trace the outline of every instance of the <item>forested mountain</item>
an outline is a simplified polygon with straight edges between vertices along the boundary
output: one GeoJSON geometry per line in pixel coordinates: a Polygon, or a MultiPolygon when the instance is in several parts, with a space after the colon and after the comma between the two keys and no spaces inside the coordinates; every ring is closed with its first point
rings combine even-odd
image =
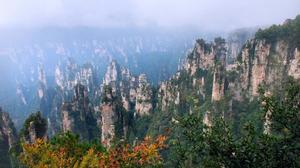
{"type": "MultiPolygon", "coordinates": [[[[25,122],[18,139],[13,125],[7,114],[1,111],[0,134],[3,146],[4,160],[9,160],[8,150],[13,148],[10,162],[31,167],[37,167],[45,165],[52,167],[159,167],[299,167],[300,86],[300,15],[294,19],[265,29],[238,31],[229,35],[227,39],[218,37],[211,41],[198,39],[183,61],[169,53],[170,63],[177,59],[178,71],[172,75],[167,75],[162,78],[158,77],[156,71],[163,71],[154,66],[154,62],[147,64],[135,62],[135,54],[131,57],[125,56],[131,52],[140,53],[142,48],[149,50],[140,38],[138,44],[133,42],[131,47],[122,48],[114,46],[119,55],[124,54],[125,63],[105,54],[101,56],[108,64],[104,70],[94,58],[90,63],[80,65],[74,62],[74,58],[67,58],[55,66],[54,76],[51,81],[47,78],[48,68],[40,62],[37,73],[35,90],[26,89],[20,84],[17,90],[23,109],[30,98],[40,112],[31,115],[25,122]],[[134,70],[132,66],[140,67],[145,70],[134,70]],[[155,141],[152,137],[158,137],[155,141]],[[103,71],[103,75],[98,75],[103,71]]],[[[90,44],[73,42],[75,51],[66,49],[63,45],[54,45],[61,58],[75,52],[78,57],[92,51],[92,58],[99,52],[113,52],[103,46],[110,43],[94,42],[90,44]]],[[[168,42],[156,42],[152,53],[158,51],[162,54],[166,51],[164,47],[168,42]]],[[[187,46],[182,47],[171,46],[177,54],[183,54],[187,46]]],[[[157,56],[162,67],[166,63],[157,56]]],[[[168,73],[176,71],[172,69],[168,73]]]]}

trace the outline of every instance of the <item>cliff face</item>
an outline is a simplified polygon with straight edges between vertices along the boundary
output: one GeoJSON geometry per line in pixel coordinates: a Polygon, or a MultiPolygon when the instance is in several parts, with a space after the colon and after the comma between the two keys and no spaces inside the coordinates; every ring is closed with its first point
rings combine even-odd
{"type": "Polygon", "coordinates": [[[110,96],[122,96],[122,99],[124,108],[129,109],[128,94],[126,91],[127,90],[123,87],[128,87],[129,78],[131,77],[128,70],[126,69],[121,69],[120,65],[115,61],[112,61],[108,67],[103,80],[102,88],[102,92],[106,93],[104,87],[109,85],[112,91],[112,95],[110,96]],[[126,81],[124,80],[124,81],[121,79],[127,79],[126,81]],[[126,82],[126,85],[123,84],[126,82]]]}
{"type": "Polygon", "coordinates": [[[38,81],[38,98],[39,108],[45,118],[47,119],[48,123],[48,129],[47,133],[51,136],[53,135],[61,130],[61,128],[60,123],[61,125],[60,109],[63,99],[63,94],[62,92],[57,90],[56,88],[48,87],[46,76],[44,69],[42,65],[39,66],[38,81]]]}
{"type": "Polygon", "coordinates": [[[2,111],[1,107],[0,109],[0,166],[9,167],[10,167],[9,151],[17,141],[17,133],[13,123],[8,114],[8,113],[2,111]]]}
{"type": "Polygon", "coordinates": [[[87,63],[81,66],[77,65],[72,59],[69,59],[66,63],[57,65],[55,71],[55,82],[58,87],[63,94],[64,94],[64,98],[67,100],[73,96],[73,90],[76,85],[79,84],[85,85],[89,94],[93,95],[97,86],[97,79],[95,73],[95,68],[91,63],[87,63]]]}
{"type": "Polygon", "coordinates": [[[62,118],[62,128],[63,132],[71,131],[72,132],[81,135],[79,136],[83,139],[91,140],[98,137],[99,135],[99,128],[98,128],[94,110],[91,107],[88,96],[87,88],[84,86],[80,84],[79,84],[75,86],[74,91],[74,96],[71,102],[64,102],[61,108],[62,118]]]}
{"type": "Polygon", "coordinates": [[[270,90],[274,90],[289,76],[299,79],[300,75],[299,68],[300,62],[298,48],[291,48],[287,42],[280,40],[273,43],[269,43],[262,39],[254,39],[246,43],[242,51],[241,56],[240,66],[241,70],[241,78],[239,82],[241,86],[241,89],[247,91],[248,95],[253,96],[258,96],[258,91],[259,85],[263,84],[270,90]]]}
{"type": "Polygon", "coordinates": [[[1,115],[0,122],[0,134],[1,140],[2,140],[7,143],[8,148],[11,148],[13,145],[17,140],[17,133],[13,123],[9,116],[9,114],[5,112],[4,113],[0,107],[0,117],[1,115]]]}
{"type": "Polygon", "coordinates": [[[44,72],[40,71],[41,76],[39,81],[40,85],[38,92],[40,101],[40,108],[48,122],[48,134],[51,136],[60,131],[64,132],[69,131],[79,134],[81,138],[90,140],[99,137],[101,131],[103,141],[111,141],[114,137],[121,138],[127,137],[129,117],[123,117],[131,114],[134,110],[139,116],[149,115],[152,110],[152,90],[144,74],[138,77],[132,75],[129,70],[120,66],[114,61],[109,65],[106,72],[102,83],[99,89],[97,89],[93,66],[89,64],[80,67],[69,61],[65,67],[59,65],[56,69],[55,78],[56,88],[47,88],[44,72]],[[111,97],[115,98],[113,102],[103,102],[105,95],[105,87],[111,87],[111,97]],[[92,97],[92,103],[89,102],[92,97]]]}
{"type": "Polygon", "coordinates": [[[135,101],[136,95],[136,88],[138,84],[137,82],[137,78],[130,73],[128,69],[125,68],[120,66],[116,61],[112,61],[108,67],[103,80],[102,87],[103,89],[105,85],[106,86],[110,86],[111,87],[113,96],[120,96],[122,100],[123,106],[127,111],[131,110],[135,101]]]}
{"type": "Polygon", "coordinates": [[[299,38],[300,34],[300,16],[298,16],[293,20],[289,20],[285,22],[281,25],[274,25],[267,29],[263,30],[259,30],[256,34],[254,39],[247,42],[243,48],[238,60],[240,65],[241,73],[241,79],[240,81],[242,90],[248,91],[248,93],[251,97],[251,95],[256,96],[258,87],[261,84],[265,85],[268,90],[274,90],[278,89],[282,82],[286,80],[287,76],[291,76],[299,80],[299,54],[300,42],[299,38]]]}
{"type": "Polygon", "coordinates": [[[227,38],[227,46],[228,50],[227,63],[231,64],[235,62],[238,56],[247,40],[251,39],[254,37],[255,33],[258,30],[255,28],[241,28],[243,29],[238,29],[231,32],[229,34],[227,38]]]}
{"type": "MultiPolygon", "coordinates": [[[[286,82],[289,76],[299,80],[300,74],[299,70],[300,66],[299,52],[300,44],[299,38],[300,32],[300,18],[298,15],[295,20],[290,20],[281,25],[276,25],[264,30],[260,30],[256,33],[255,38],[247,42],[244,46],[238,59],[238,71],[240,76],[237,82],[238,87],[231,89],[232,90],[239,90],[239,100],[243,97],[247,97],[251,99],[259,95],[258,91],[260,86],[263,86],[265,90],[269,93],[271,92],[278,95],[279,99],[283,97],[282,93],[285,87],[284,82],[286,82]]],[[[271,132],[271,124],[272,112],[268,111],[265,115],[264,132],[267,134],[271,132]]]]}
{"type": "MultiPolygon", "coordinates": [[[[60,130],[73,132],[79,134],[81,138],[90,140],[100,136],[105,145],[110,146],[114,139],[121,139],[129,137],[131,124],[144,116],[161,115],[156,118],[163,120],[162,122],[171,121],[173,114],[178,115],[200,111],[204,123],[211,125],[213,116],[226,117],[227,110],[231,115],[238,114],[239,110],[251,103],[258,94],[259,85],[265,85],[268,90],[280,89],[281,83],[289,76],[300,79],[300,48],[298,43],[293,43],[288,39],[280,38],[272,39],[257,37],[251,40],[246,40],[252,35],[240,33],[232,35],[227,44],[223,38],[217,38],[212,42],[206,42],[202,40],[197,40],[195,45],[188,55],[183,65],[175,75],[160,84],[157,90],[151,87],[144,74],[137,76],[132,75],[128,69],[120,66],[115,60],[110,63],[104,76],[102,84],[97,83],[96,69],[91,63],[80,67],[71,61],[64,65],[57,66],[55,73],[56,88],[48,88],[42,65],[39,71],[39,84],[38,95],[43,113],[47,118],[49,125],[48,133],[56,133],[60,130]],[[154,114],[154,110],[162,112],[154,114]],[[242,105],[244,100],[246,105],[242,105]]],[[[26,105],[26,99],[22,99],[23,92],[19,91],[22,102],[26,105]]],[[[33,133],[31,137],[36,137],[33,133]]]]}
{"type": "Polygon", "coordinates": [[[119,121],[119,123],[123,123],[123,121],[118,118],[118,111],[115,110],[122,110],[120,109],[116,109],[116,99],[113,94],[112,89],[111,87],[107,86],[106,86],[103,91],[102,102],[100,106],[101,116],[101,139],[103,144],[109,147],[111,144],[111,143],[115,137],[116,132],[116,125],[119,121]]]}
{"type": "Polygon", "coordinates": [[[36,143],[34,142],[38,139],[46,139],[48,138],[47,131],[47,119],[43,117],[41,112],[36,112],[38,113],[33,113],[26,119],[22,129],[21,130],[20,134],[21,136],[20,138],[24,140],[27,143],[36,143]]]}
{"type": "MultiPolygon", "coordinates": [[[[50,83],[48,87],[47,81],[48,81],[42,65],[39,66],[38,81],[38,88],[37,93],[39,108],[45,118],[47,119],[48,127],[47,133],[50,137],[62,131],[71,131],[79,134],[82,139],[89,139],[96,138],[97,130],[98,127],[92,128],[90,124],[94,124],[95,116],[92,116],[95,114],[94,110],[90,106],[89,97],[94,98],[96,89],[97,88],[96,79],[94,72],[94,66],[91,64],[86,64],[79,66],[70,59],[67,60],[67,61],[56,66],[54,82],[55,83],[53,87],[50,83]],[[76,124],[76,122],[82,124],[82,127],[76,124]]],[[[22,95],[21,89],[19,94],[22,95]]]]}
{"type": "Polygon", "coordinates": [[[139,115],[143,116],[144,115],[149,115],[152,109],[152,92],[150,84],[147,81],[147,79],[145,74],[143,74],[139,76],[138,81],[138,86],[136,90],[136,97],[135,112],[139,115]]]}
{"type": "Polygon", "coordinates": [[[108,67],[101,86],[101,91],[102,93],[100,106],[101,122],[102,141],[109,146],[111,142],[115,138],[127,138],[130,117],[130,113],[134,111],[136,115],[137,114],[141,116],[145,115],[149,115],[152,110],[152,91],[149,83],[148,83],[145,75],[141,75],[138,77],[132,75],[129,70],[125,68],[120,66],[116,61],[112,61],[108,67]]]}
{"type": "Polygon", "coordinates": [[[213,43],[207,43],[203,40],[197,40],[194,48],[188,56],[186,61],[181,70],[168,81],[162,83],[159,88],[159,95],[158,95],[161,106],[162,111],[166,111],[170,105],[180,106],[186,104],[185,100],[186,94],[196,95],[200,97],[202,105],[205,100],[213,101],[217,101],[221,99],[224,94],[225,80],[226,56],[226,45],[225,40],[217,37],[213,43]]]}
{"type": "Polygon", "coordinates": [[[212,96],[212,101],[216,101],[221,100],[221,99],[224,95],[225,77],[226,58],[227,53],[226,44],[224,39],[218,38],[219,39],[215,39],[214,50],[214,58],[213,77],[212,96]]]}
{"type": "MultiPolygon", "coordinates": [[[[260,85],[264,86],[267,91],[276,91],[279,95],[283,87],[282,83],[290,76],[296,79],[300,78],[299,71],[300,73],[299,47],[300,49],[299,35],[300,17],[296,20],[258,32],[252,40],[246,40],[250,37],[255,35],[241,35],[244,37],[239,39],[238,35],[230,37],[227,44],[225,40],[218,38],[212,43],[207,43],[202,40],[197,40],[195,46],[188,56],[182,68],[169,80],[162,83],[159,88],[158,99],[158,108],[164,113],[174,113],[177,115],[181,113],[190,113],[194,111],[200,110],[203,117],[203,122],[211,126],[213,116],[217,115],[229,119],[241,120],[238,116],[243,107],[250,113],[256,110],[251,105],[256,103],[260,85]],[[243,41],[245,43],[242,47],[243,41]]],[[[265,119],[270,119],[270,113],[265,119]]],[[[265,122],[270,124],[270,121],[265,122]]]]}
{"type": "Polygon", "coordinates": [[[201,40],[197,40],[195,45],[193,51],[188,55],[187,60],[183,67],[190,75],[195,75],[195,74],[199,68],[200,69],[207,70],[212,68],[214,64],[215,60],[215,56],[214,47],[212,43],[206,43],[204,40],[200,39],[201,40]]]}
{"type": "Polygon", "coordinates": [[[90,97],[93,99],[95,96],[96,89],[97,87],[96,83],[96,79],[94,71],[94,66],[91,64],[84,64],[83,66],[79,66],[73,62],[71,58],[66,63],[58,65],[55,70],[55,87],[47,87],[46,83],[45,74],[42,68],[40,68],[39,83],[38,95],[39,95],[40,110],[47,119],[48,121],[48,134],[51,136],[61,131],[67,129],[62,127],[65,124],[67,116],[66,111],[70,111],[70,110],[75,102],[81,104],[72,98],[78,93],[73,91],[79,88],[77,86],[81,85],[85,86],[86,98],[90,97]],[[63,102],[73,102],[71,103],[67,103],[63,104],[63,102]],[[61,110],[61,107],[64,107],[64,111],[61,110]],[[64,116],[66,118],[61,118],[64,116]]]}

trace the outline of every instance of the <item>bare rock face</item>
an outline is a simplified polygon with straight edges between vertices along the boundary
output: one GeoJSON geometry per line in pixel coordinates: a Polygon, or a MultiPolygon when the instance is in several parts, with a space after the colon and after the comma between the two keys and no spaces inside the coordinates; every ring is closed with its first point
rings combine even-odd
{"type": "Polygon", "coordinates": [[[40,99],[44,98],[46,89],[47,89],[47,85],[45,72],[42,65],[39,65],[38,70],[38,75],[39,85],[38,92],[38,96],[40,99]]]}
{"type": "MultiPolygon", "coordinates": [[[[245,97],[252,98],[258,96],[259,87],[261,86],[265,89],[266,93],[270,93],[274,92],[280,96],[283,92],[285,86],[284,84],[290,76],[298,80],[300,76],[299,47],[299,43],[298,39],[299,31],[298,29],[293,29],[292,27],[299,26],[299,16],[294,20],[287,20],[283,25],[279,25],[276,27],[287,34],[283,34],[276,32],[272,32],[272,28],[258,31],[254,38],[246,43],[243,48],[241,54],[238,59],[239,66],[238,64],[240,79],[236,82],[239,86],[234,89],[240,90],[240,93],[244,94],[240,97],[245,97]]],[[[268,111],[265,115],[264,133],[269,134],[271,131],[272,115],[272,111],[268,111]]]]}
{"type": "Polygon", "coordinates": [[[17,141],[17,133],[13,123],[9,116],[9,114],[5,112],[3,112],[1,106],[0,109],[0,156],[1,154],[0,161],[1,165],[5,167],[10,167],[10,160],[9,151],[17,141]]]}
{"type": "Polygon", "coordinates": [[[242,49],[244,44],[246,43],[246,41],[254,37],[255,33],[258,30],[255,28],[245,28],[243,29],[238,29],[231,32],[229,34],[227,38],[227,44],[228,52],[227,63],[231,64],[235,62],[235,61],[242,49]]]}
{"type": "Polygon", "coordinates": [[[55,82],[58,87],[63,94],[65,99],[67,99],[71,96],[73,96],[73,89],[77,84],[81,84],[85,86],[86,86],[87,90],[90,94],[95,92],[96,84],[96,80],[94,67],[91,63],[87,63],[81,66],[76,65],[71,59],[69,59],[66,65],[60,65],[56,66],[55,73],[55,82]]]}
{"type": "Polygon", "coordinates": [[[152,104],[151,100],[152,92],[150,85],[147,81],[146,75],[144,74],[143,74],[139,76],[138,85],[138,87],[136,93],[136,102],[135,109],[137,114],[142,116],[143,115],[149,115],[149,114],[152,109],[152,104]]]}
{"type": "Polygon", "coordinates": [[[115,126],[118,121],[116,117],[117,117],[117,112],[114,110],[116,110],[114,106],[114,97],[112,91],[113,90],[109,87],[105,87],[102,99],[102,103],[100,107],[102,121],[101,124],[101,139],[103,144],[109,147],[115,136],[115,126]]]}
{"type": "Polygon", "coordinates": [[[101,138],[102,142],[105,146],[110,147],[113,140],[118,139],[124,139],[127,137],[128,129],[128,117],[127,113],[128,113],[124,107],[122,102],[122,98],[119,96],[115,96],[111,87],[111,86],[107,85],[103,87],[103,91],[102,96],[100,107],[99,109],[101,114],[101,138]]]}
{"type": "Polygon", "coordinates": [[[73,132],[74,125],[75,123],[74,118],[72,118],[71,114],[72,110],[73,112],[72,105],[71,103],[63,103],[61,110],[62,108],[62,128],[63,132],[65,132],[69,131],[73,132]]]}
{"type": "Polygon", "coordinates": [[[128,69],[120,66],[116,61],[112,61],[108,67],[104,78],[101,87],[102,96],[99,110],[101,115],[101,124],[102,140],[104,144],[109,146],[114,138],[126,138],[128,131],[128,125],[130,112],[134,111],[136,115],[137,114],[141,116],[150,114],[152,110],[152,90],[144,74],[137,77],[132,75],[128,69]]]}
{"type": "Polygon", "coordinates": [[[292,55],[294,55],[293,59],[290,60],[289,68],[288,73],[289,75],[294,77],[296,79],[300,79],[300,51],[299,51],[300,49],[296,48],[295,49],[294,54],[292,55]]]}
{"type": "MultiPolygon", "coordinates": [[[[45,81],[45,73],[41,70],[40,75],[40,86],[38,91],[40,95],[44,95],[40,99],[40,109],[48,121],[48,133],[50,137],[61,131],[65,130],[63,122],[68,123],[66,120],[68,118],[67,111],[69,111],[74,104],[74,96],[78,95],[78,90],[74,93],[74,89],[78,89],[78,85],[84,85],[86,89],[85,94],[89,94],[92,99],[93,99],[97,88],[95,74],[93,65],[88,63],[81,66],[78,66],[72,59],[68,59],[67,63],[57,65],[55,72],[55,79],[56,87],[51,87],[47,88],[43,81],[45,81]],[[71,103],[62,103],[64,102],[73,102],[71,103]],[[60,108],[64,107],[64,109],[60,108]]],[[[86,108],[86,103],[85,106],[84,108],[86,108]]]]}
{"type": "Polygon", "coordinates": [[[143,74],[138,77],[132,75],[128,69],[120,66],[116,61],[112,61],[110,65],[108,67],[103,81],[102,88],[106,86],[110,86],[112,88],[112,92],[113,96],[117,97],[121,97],[123,106],[126,111],[135,110],[140,112],[144,114],[149,112],[152,108],[151,101],[150,101],[152,94],[150,85],[147,80],[146,75],[143,74]]]}
{"type": "Polygon", "coordinates": [[[167,82],[163,82],[163,84],[162,82],[159,88],[159,93],[158,98],[160,99],[161,103],[161,109],[162,111],[166,111],[167,106],[168,108],[168,103],[171,97],[171,93],[170,95],[168,91],[169,90],[168,86],[169,86],[167,82]]]}
{"type": "Polygon", "coordinates": [[[113,96],[119,96],[122,98],[123,106],[128,112],[132,107],[129,105],[135,101],[136,93],[136,89],[135,89],[137,85],[136,77],[132,76],[128,69],[121,67],[116,61],[112,61],[108,67],[103,80],[102,87],[103,89],[105,85],[106,86],[110,86],[112,90],[113,96]]]}
{"type": "Polygon", "coordinates": [[[47,84],[46,75],[42,65],[40,65],[38,69],[39,69],[38,84],[38,98],[39,108],[43,115],[48,121],[48,129],[47,133],[51,136],[60,131],[61,131],[60,124],[61,124],[60,109],[61,105],[63,101],[63,93],[61,90],[57,91],[57,90],[51,87],[48,87],[47,84]]]}
{"type": "Polygon", "coordinates": [[[217,101],[221,100],[221,99],[224,95],[224,89],[225,77],[223,76],[222,75],[220,71],[216,71],[218,72],[215,72],[213,78],[212,95],[212,101],[217,101]]]}
{"type": "Polygon", "coordinates": [[[213,77],[212,96],[212,101],[219,101],[224,95],[225,76],[226,56],[227,55],[226,51],[227,51],[225,46],[226,44],[224,39],[218,38],[216,40],[215,38],[214,49],[214,54],[215,56],[213,73],[213,77]]]}
{"type": "Polygon", "coordinates": [[[88,96],[87,88],[84,86],[80,84],[79,84],[75,86],[74,91],[74,96],[72,101],[68,103],[68,102],[63,103],[61,110],[62,116],[62,126],[63,132],[65,132],[69,131],[74,133],[79,134],[81,139],[91,140],[98,137],[99,132],[99,128],[97,125],[97,120],[95,116],[95,113],[93,108],[91,108],[88,96]]]}
{"type": "MultiPolygon", "coordinates": [[[[201,70],[211,71],[213,74],[212,97],[212,101],[217,101],[221,99],[224,95],[225,72],[226,62],[226,58],[227,52],[225,40],[217,37],[213,43],[207,43],[206,44],[204,40],[198,40],[192,53],[188,56],[188,60],[185,66],[185,70],[186,70],[191,73],[189,74],[192,76],[194,75],[201,70]]],[[[203,78],[197,83],[201,84],[204,83],[205,78],[203,78]]],[[[197,79],[193,80],[197,81],[197,79]]]]}
{"type": "Polygon", "coordinates": [[[26,119],[23,127],[21,131],[21,138],[27,143],[32,143],[36,142],[37,139],[46,139],[48,138],[47,133],[47,120],[43,117],[42,116],[41,112],[36,112],[38,113],[33,113],[26,119]]]}
{"type": "Polygon", "coordinates": [[[209,98],[213,101],[219,101],[224,96],[225,88],[225,84],[226,58],[227,52],[225,40],[221,38],[216,38],[214,42],[208,43],[201,39],[196,41],[194,49],[189,53],[185,62],[182,69],[175,75],[169,80],[162,83],[159,88],[159,93],[158,97],[160,102],[162,111],[166,111],[170,105],[180,106],[180,104],[185,104],[180,98],[185,96],[183,96],[185,90],[190,90],[194,94],[198,95],[204,100],[209,98]]]}
{"type": "Polygon", "coordinates": [[[100,108],[99,108],[101,116],[101,139],[103,144],[109,147],[115,138],[126,138],[128,130],[127,118],[124,117],[128,111],[132,109],[134,106],[133,104],[136,98],[136,78],[132,76],[128,69],[121,67],[116,61],[112,61],[108,67],[101,86],[101,93],[102,91],[101,99],[100,108]]]}
{"type": "MultiPolygon", "coordinates": [[[[66,63],[57,65],[55,72],[55,79],[56,87],[49,87],[47,88],[43,81],[46,81],[45,74],[41,67],[39,80],[39,88],[38,93],[43,96],[40,97],[40,109],[43,114],[48,120],[48,132],[49,136],[52,136],[59,132],[73,129],[69,128],[75,126],[71,126],[73,122],[68,122],[72,117],[70,119],[68,113],[75,110],[84,111],[88,111],[87,109],[88,103],[83,101],[79,97],[84,94],[86,100],[89,94],[93,99],[97,88],[95,75],[94,70],[94,66],[89,63],[79,66],[70,58],[66,63]],[[82,89],[77,86],[85,86],[84,93],[79,93],[82,89]],[[84,109],[77,109],[82,107],[84,109]],[[75,108],[75,106],[79,108],[75,108]]],[[[80,112],[81,118],[85,118],[82,115],[80,112]]],[[[90,136],[84,136],[85,139],[90,136]]]]}
{"type": "Polygon", "coordinates": [[[37,139],[36,129],[35,126],[34,121],[31,121],[29,124],[28,130],[29,134],[28,142],[30,143],[34,143],[37,139]]]}
{"type": "Polygon", "coordinates": [[[243,90],[248,90],[248,95],[253,96],[258,96],[258,91],[259,85],[263,84],[270,90],[272,90],[279,86],[281,82],[285,80],[287,77],[289,75],[299,80],[300,75],[299,66],[299,53],[297,48],[293,49],[294,53],[290,51],[290,47],[288,43],[284,41],[275,41],[277,42],[272,44],[262,40],[255,39],[248,42],[242,50],[240,66],[242,70],[240,83],[243,90]]]}
{"type": "Polygon", "coordinates": [[[9,114],[1,110],[3,109],[0,106],[0,137],[1,137],[0,139],[6,142],[9,148],[10,149],[17,140],[17,133],[13,123],[9,116],[9,114]]]}
{"type": "Polygon", "coordinates": [[[203,39],[199,39],[198,41],[197,39],[195,46],[193,50],[188,56],[187,60],[183,67],[187,71],[192,75],[193,75],[196,73],[197,69],[203,69],[207,70],[211,68],[214,63],[215,56],[213,50],[213,45],[205,42],[203,39]]]}
{"type": "Polygon", "coordinates": [[[114,83],[112,82],[116,82],[120,79],[119,77],[120,73],[121,69],[120,71],[120,66],[118,65],[116,61],[112,61],[108,67],[103,81],[104,85],[108,85],[114,83]]]}
{"type": "MultiPolygon", "coordinates": [[[[199,110],[192,108],[197,106],[203,109],[203,122],[210,127],[212,120],[215,116],[220,116],[226,119],[233,119],[240,107],[244,103],[256,103],[259,89],[261,85],[268,91],[275,91],[280,92],[284,86],[282,83],[288,79],[288,75],[296,79],[300,79],[300,61],[299,42],[296,30],[290,29],[284,35],[272,30],[257,32],[254,39],[250,40],[248,36],[239,41],[239,37],[233,37],[227,45],[224,40],[218,37],[213,43],[207,43],[203,40],[197,40],[195,46],[188,55],[181,69],[172,77],[168,80],[161,83],[158,90],[158,100],[157,107],[167,116],[175,113],[187,113],[199,110]]],[[[271,123],[271,114],[269,113],[265,116],[266,122],[264,126],[266,132],[270,132],[269,127],[271,123]]],[[[292,20],[284,24],[294,24],[296,27],[292,20]]],[[[154,128],[159,129],[160,125],[154,128]]]]}

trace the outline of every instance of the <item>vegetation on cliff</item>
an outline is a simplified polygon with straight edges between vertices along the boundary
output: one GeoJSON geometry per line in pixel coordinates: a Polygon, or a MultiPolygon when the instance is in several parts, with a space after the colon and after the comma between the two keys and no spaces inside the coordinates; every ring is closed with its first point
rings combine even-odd
{"type": "Polygon", "coordinates": [[[258,39],[263,39],[267,40],[267,42],[273,43],[279,40],[284,40],[290,44],[291,44],[292,48],[300,48],[300,15],[297,15],[295,19],[291,20],[291,19],[286,20],[286,21],[284,24],[280,25],[274,25],[269,28],[263,30],[261,29],[258,30],[255,36],[258,39]]]}
{"type": "Polygon", "coordinates": [[[98,142],[88,143],[79,141],[79,137],[68,132],[68,133],[59,135],[51,139],[51,141],[46,141],[39,138],[34,144],[23,144],[23,151],[20,156],[21,164],[27,167],[35,168],[44,167],[72,167],[76,168],[97,167],[162,167],[162,159],[159,153],[159,151],[165,147],[165,136],[160,136],[155,140],[146,137],[143,141],[133,146],[126,144],[122,144],[106,149],[98,142]]]}
{"type": "Polygon", "coordinates": [[[47,129],[47,121],[46,119],[42,117],[41,112],[36,112],[38,113],[32,113],[26,120],[22,129],[20,133],[20,137],[24,137],[26,141],[30,139],[30,127],[33,127],[32,132],[33,130],[36,137],[37,138],[42,138],[46,135],[47,129]]]}
{"type": "MultiPolygon", "coordinates": [[[[265,116],[270,112],[270,130],[267,134],[263,129],[257,130],[257,121],[249,120],[240,131],[239,135],[235,134],[229,122],[221,118],[215,118],[211,126],[209,126],[203,123],[203,116],[198,106],[194,103],[193,113],[187,114],[182,117],[177,117],[166,131],[169,141],[166,141],[166,136],[160,136],[155,140],[149,137],[133,145],[126,144],[122,142],[113,145],[109,148],[104,148],[99,141],[87,142],[79,140],[79,136],[74,135],[69,132],[55,136],[50,140],[37,139],[35,143],[30,144],[26,143],[22,143],[22,151],[19,157],[22,165],[29,167],[39,167],[43,166],[58,167],[299,167],[300,137],[299,127],[300,123],[300,84],[298,80],[289,79],[284,90],[283,94],[270,93],[261,88],[259,100],[261,109],[255,113],[261,113],[260,123],[265,123],[265,116]]],[[[190,96],[190,101],[196,103],[196,99],[190,96]]]]}
{"type": "MultiPolygon", "coordinates": [[[[266,134],[264,131],[257,131],[256,126],[251,119],[243,127],[241,135],[237,137],[232,131],[228,123],[222,119],[215,119],[213,125],[209,127],[202,123],[203,118],[197,114],[192,114],[179,120],[177,127],[179,127],[180,133],[176,133],[177,137],[172,140],[173,146],[169,147],[173,150],[171,165],[180,165],[179,167],[300,167],[299,147],[300,133],[299,129],[300,123],[300,86],[299,81],[295,81],[290,79],[284,92],[284,97],[272,96],[262,90],[260,100],[262,112],[265,115],[271,111],[271,132],[266,134]]],[[[261,122],[264,123],[264,118],[261,118],[261,122]]]]}

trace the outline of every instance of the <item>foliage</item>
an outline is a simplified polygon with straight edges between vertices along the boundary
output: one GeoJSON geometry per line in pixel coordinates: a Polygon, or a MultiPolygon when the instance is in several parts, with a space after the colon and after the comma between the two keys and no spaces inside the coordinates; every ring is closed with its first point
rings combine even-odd
{"type": "Polygon", "coordinates": [[[171,167],[300,167],[300,158],[299,154],[300,150],[299,136],[300,114],[300,82],[291,80],[287,84],[283,97],[277,97],[266,94],[262,94],[260,102],[263,106],[264,115],[271,110],[272,134],[266,134],[262,131],[258,131],[250,120],[244,126],[239,137],[234,136],[228,124],[222,119],[215,119],[211,127],[204,125],[202,117],[196,114],[192,114],[188,116],[181,118],[177,124],[180,129],[176,129],[178,137],[171,139],[172,145],[174,159],[171,167]]]}
{"type": "Polygon", "coordinates": [[[167,137],[159,136],[154,142],[151,138],[147,137],[140,143],[134,146],[131,146],[127,144],[123,144],[109,149],[106,149],[97,143],[88,143],[79,141],[79,137],[68,132],[68,133],[59,135],[55,137],[50,141],[39,139],[34,144],[22,144],[23,150],[20,156],[20,160],[23,165],[27,167],[73,167],[77,168],[96,167],[157,167],[161,166],[162,162],[159,152],[162,149],[166,147],[164,143],[167,137]]]}
{"type": "Polygon", "coordinates": [[[133,140],[137,139],[141,139],[146,136],[147,130],[148,130],[151,119],[152,118],[148,115],[141,116],[137,115],[134,117],[129,117],[132,118],[132,122],[130,126],[131,126],[129,130],[130,130],[131,136],[129,139],[129,142],[133,142],[133,140]]]}
{"type": "Polygon", "coordinates": [[[285,24],[281,25],[274,25],[267,29],[263,30],[259,29],[256,34],[255,37],[258,39],[264,39],[268,41],[266,42],[272,43],[276,42],[278,40],[284,40],[290,43],[292,48],[299,48],[300,46],[300,15],[299,15],[293,20],[288,20],[285,24]]]}
{"type": "Polygon", "coordinates": [[[29,135],[29,131],[30,123],[33,123],[36,133],[37,138],[43,138],[45,136],[47,129],[47,121],[46,119],[42,117],[41,112],[37,111],[39,112],[33,113],[26,119],[23,127],[20,133],[22,137],[23,136],[27,139],[29,135]]]}
{"type": "Polygon", "coordinates": [[[206,43],[204,39],[197,39],[196,41],[199,45],[203,47],[205,54],[212,52],[211,51],[211,49],[212,45],[208,43],[206,43]]]}
{"type": "Polygon", "coordinates": [[[110,86],[106,85],[103,87],[103,92],[101,98],[102,96],[101,102],[104,103],[108,103],[113,101],[113,97],[108,97],[113,95],[112,92],[112,88],[110,86]]]}
{"type": "Polygon", "coordinates": [[[296,140],[300,137],[300,86],[299,81],[295,81],[295,80],[291,78],[287,79],[289,80],[286,84],[286,89],[284,94],[283,97],[276,97],[272,95],[268,95],[268,93],[264,93],[263,90],[264,95],[262,98],[263,108],[266,114],[269,110],[272,114],[271,116],[273,133],[286,137],[290,137],[296,140]]]}

